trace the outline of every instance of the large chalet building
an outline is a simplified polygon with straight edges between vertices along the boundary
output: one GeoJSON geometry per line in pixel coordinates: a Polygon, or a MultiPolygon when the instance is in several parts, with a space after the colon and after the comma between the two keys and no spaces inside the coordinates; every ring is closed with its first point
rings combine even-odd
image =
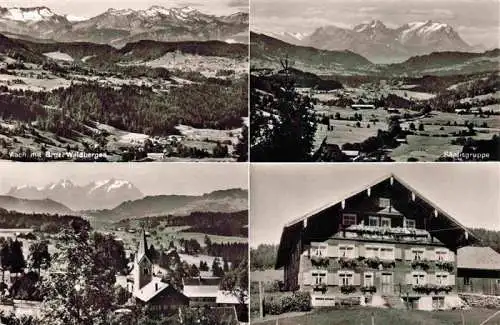
{"type": "Polygon", "coordinates": [[[310,292],[313,306],[331,306],[347,299],[359,299],[360,303],[376,303],[395,308],[411,308],[425,310],[451,308],[459,303],[456,284],[457,270],[457,249],[477,241],[476,237],[457,221],[398,177],[391,174],[367,185],[360,190],[286,225],[282,234],[278,252],[276,268],[284,268],[284,283],[286,290],[298,290],[310,292]]]}

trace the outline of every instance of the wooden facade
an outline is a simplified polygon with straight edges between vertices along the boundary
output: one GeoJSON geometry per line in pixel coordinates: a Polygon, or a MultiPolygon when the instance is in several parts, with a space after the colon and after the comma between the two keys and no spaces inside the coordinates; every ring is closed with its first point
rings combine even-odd
{"type": "Polygon", "coordinates": [[[457,296],[457,248],[474,241],[475,237],[448,215],[403,182],[391,175],[342,200],[304,217],[286,226],[281,239],[278,255],[277,268],[284,267],[284,283],[287,290],[300,290],[310,292],[313,298],[313,306],[316,298],[323,303],[328,300],[333,304],[337,298],[359,296],[360,300],[367,296],[398,297],[409,305],[421,309],[435,309],[451,303],[457,296]]]}

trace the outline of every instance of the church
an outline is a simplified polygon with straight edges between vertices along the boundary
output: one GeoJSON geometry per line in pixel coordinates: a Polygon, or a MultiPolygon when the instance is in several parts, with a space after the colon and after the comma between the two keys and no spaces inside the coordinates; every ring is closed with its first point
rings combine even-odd
{"type": "Polygon", "coordinates": [[[182,293],[177,290],[172,286],[162,281],[161,278],[154,276],[153,271],[153,262],[148,252],[146,233],[142,230],[138,249],[135,255],[132,273],[133,277],[133,283],[132,294],[138,304],[149,306],[150,310],[165,314],[177,312],[180,306],[187,306],[190,300],[182,293]]]}

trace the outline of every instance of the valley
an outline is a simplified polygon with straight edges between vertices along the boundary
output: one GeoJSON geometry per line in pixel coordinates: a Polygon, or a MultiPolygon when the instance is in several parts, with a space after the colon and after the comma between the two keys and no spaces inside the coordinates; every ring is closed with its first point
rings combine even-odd
{"type": "MultiPolygon", "coordinates": [[[[296,146],[305,161],[471,161],[498,160],[498,144],[500,132],[500,89],[499,66],[500,58],[498,49],[480,53],[447,51],[415,56],[399,63],[376,64],[349,50],[341,51],[332,51],[290,44],[263,34],[252,33],[251,90],[251,115],[254,137],[251,144],[256,161],[268,161],[273,154],[266,157],[262,154],[266,146],[271,146],[269,138],[277,135],[270,135],[284,117],[280,102],[288,92],[294,92],[297,114],[302,114],[302,121],[307,118],[313,126],[306,131],[302,129],[296,132],[307,132],[307,148],[296,146]]],[[[283,146],[293,145],[283,140],[283,146]]]]}
{"type": "MultiPolygon", "coordinates": [[[[24,34],[9,32],[9,25],[34,26],[38,21],[58,25],[64,18],[58,18],[49,10],[35,11],[43,16],[25,15],[23,19],[39,19],[26,25],[19,16],[0,12],[0,20],[5,23],[0,28],[0,158],[21,161],[51,161],[58,160],[81,161],[226,161],[245,160],[246,153],[242,151],[247,118],[247,94],[248,46],[238,37],[232,38],[227,42],[212,35],[183,37],[140,37],[134,32],[134,40],[123,44],[119,48],[107,41],[96,42],[91,38],[47,37],[43,39],[27,30],[24,34]]],[[[186,15],[183,25],[206,16],[198,11],[174,9],[168,10],[157,7],[146,11],[130,12],[106,12],[107,18],[137,15],[144,21],[156,20],[169,27],[175,17],[186,15]]],[[[220,27],[235,26],[245,20],[245,14],[228,17],[209,17],[214,20],[221,19],[225,21],[220,27]]],[[[228,31],[227,37],[242,33],[241,26],[228,31]]],[[[206,21],[198,24],[198,28],[216,28],[206,21]]]]}

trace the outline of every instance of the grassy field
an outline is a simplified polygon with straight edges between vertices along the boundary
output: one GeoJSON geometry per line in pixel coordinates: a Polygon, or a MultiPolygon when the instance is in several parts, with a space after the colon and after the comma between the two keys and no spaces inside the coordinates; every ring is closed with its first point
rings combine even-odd
{"type": "MultiPolygon", "coordinates": [[[[272,325],[371,325],[371,316],[373,315],[375,325],[462,325],[461,311],[440,311],[436,312],[416,311],[389,309],[359,308],[344,309],[328,309],[316,310],[310,313],[298,316],[292,316],[288,318],[280,318],[277,322],[276,317],[271,317],[267,320],[260,321],[254,320],[251,324],[272,325]]],[[[495,310],[481,309],[463,310],[464,321],[468,325],[478,325],[488,317],[496,312],[495,310]]],[[[500,315],[488,321],[487,325],[500,325],[500,315]]]]}

